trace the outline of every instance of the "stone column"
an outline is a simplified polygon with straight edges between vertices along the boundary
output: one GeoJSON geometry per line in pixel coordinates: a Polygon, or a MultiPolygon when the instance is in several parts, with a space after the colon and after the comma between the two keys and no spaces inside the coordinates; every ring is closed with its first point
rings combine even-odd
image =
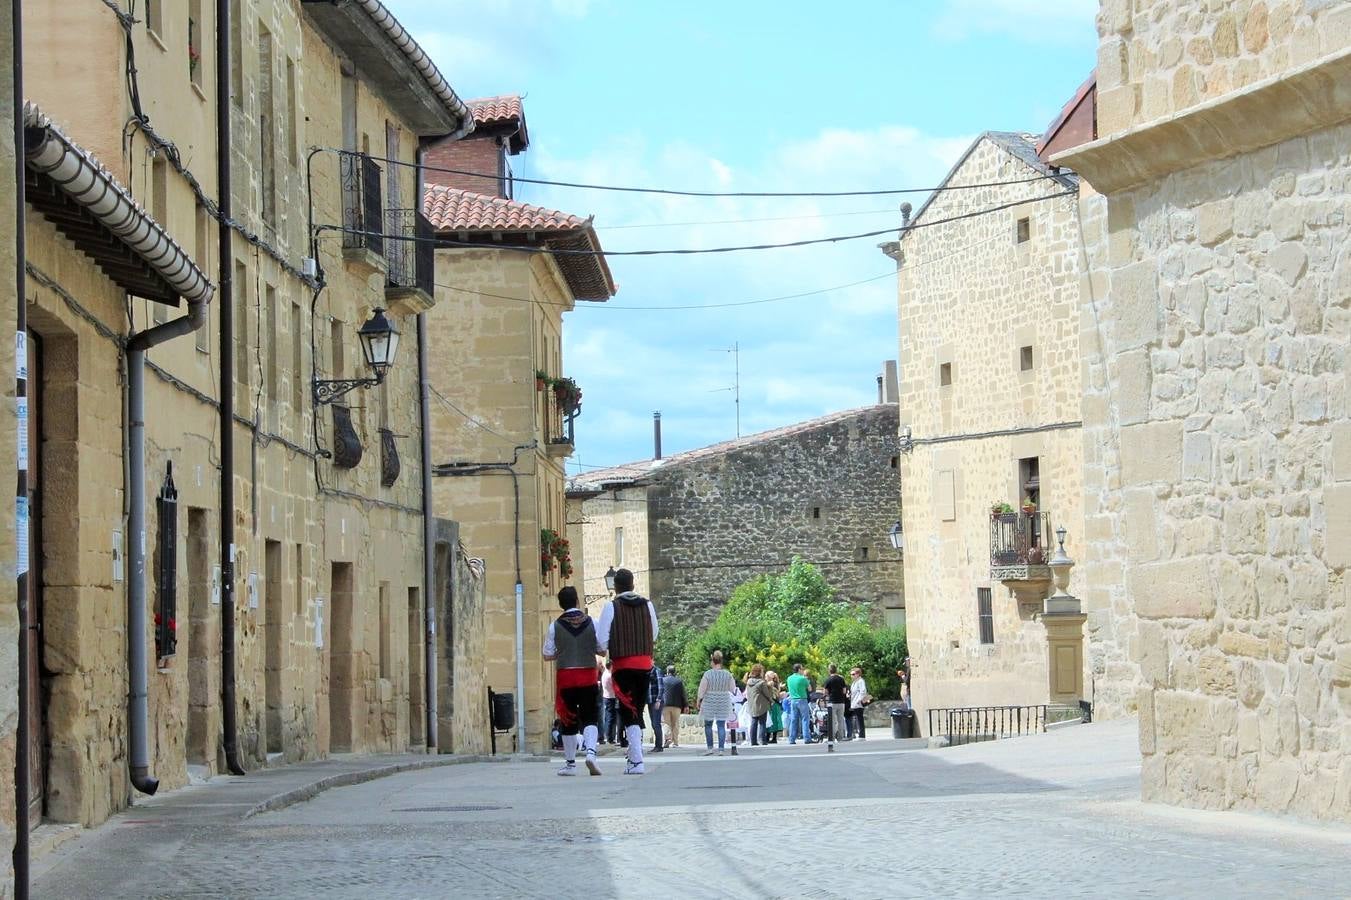
{"type": "Polygon", "coordinates": [[[1083,695],[1083,627],[1087,616],[1082,613],[1079,599],[1067,593],[1070,572],[1075,562],[1066,555],[1064,547],[1065,531],[1064,527],[1057,529],[1059,545],[1055,554],[1048,562],[1056,587],[1055,593],[1046,599],[1042,620],[1046,629],[1048,649],[1049,702],[1054,705],[1077,706],[1083,695]]]}

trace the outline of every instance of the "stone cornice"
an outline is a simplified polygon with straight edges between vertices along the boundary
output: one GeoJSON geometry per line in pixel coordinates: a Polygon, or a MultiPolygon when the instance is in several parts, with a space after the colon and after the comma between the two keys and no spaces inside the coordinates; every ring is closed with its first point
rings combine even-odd
{"type": "Polygon", "coordinates": [[[1270,78],[1181,112],[1069,150],[1052,157],[1053,164],[1073,169],[1102,194],[1118,193],[1209,161],[1228,158],[1351,120],[1351,47],[1276,77],[1270,78]]]}

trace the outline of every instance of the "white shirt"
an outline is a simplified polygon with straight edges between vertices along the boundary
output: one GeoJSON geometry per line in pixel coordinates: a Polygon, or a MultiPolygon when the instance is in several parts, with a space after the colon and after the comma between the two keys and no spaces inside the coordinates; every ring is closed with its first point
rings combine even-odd
{"type": "Polygon", "coordinates": [[[862,708],[864,699],[867,694],[867,689],[865,680],[861,676],[850,684],[850,704],[853,709],[858,709],[862,708]]]}
{"type": "MultiPolygon", "coordinates": [[[[616,601],[605,604],[596,627],[597,650],[602,653],[608,651],[608,642],[614,618],[614,607],[616,601]]],[[[648,599],[647,608],[650,616],[652,628],[652,636],[654,643],[658,635],[658,624],[657,615],[652,602],[648,599]]],[[[628,594],[622,594],[618,597],[626,596],[628,594]]]]}

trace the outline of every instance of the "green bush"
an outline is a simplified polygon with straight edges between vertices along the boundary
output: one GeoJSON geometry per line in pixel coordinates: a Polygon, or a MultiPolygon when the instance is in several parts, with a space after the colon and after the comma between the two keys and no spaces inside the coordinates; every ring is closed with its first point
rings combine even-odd
{"type": "Polygon", "coordinates": [[[735,588],[715,623],[715,627],[738,623],[757,624],[774,628],[776,637],[795,638],[804,645],[817,643],[838,620],[846,618],[863,620],[867,611],[847,602],[835,600],[835,593],[816,566],[794,557],[788,569],[778,575],[763,575],[742,584],[735,588]]]}
{"type": "Polygon", "coordinates": [[[663,623],[659,629],[654,648],[654,662],[664,669],[669,665],[681,666],[687,646],[700,633],[698,628],[687,625],[675,625],[669,626],[663,623]]]}
{"type": "Polygon", "coordinates": [[[845,677],[854,665],[861,668],[871,696],[875,699],[892,699],[899,696],[899,681],[895,673],[908,653],[904,627],[876,629],[857,621],[847,619],[838,621],[819,643],[818,649],[827,664],[834,663],[845,677]]]}

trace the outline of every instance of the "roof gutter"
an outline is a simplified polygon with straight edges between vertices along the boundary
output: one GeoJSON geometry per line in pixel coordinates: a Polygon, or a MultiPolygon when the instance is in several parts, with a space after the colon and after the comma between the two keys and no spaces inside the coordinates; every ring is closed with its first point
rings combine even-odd
{"type": "MultiPolygon", "coordinates": [[[[61,132],[31,101],[24,108],[24,151],[27,167],[48,177],[74,202],[82,207],[147,263],[175,293],[189,304],[189,319],[194,304],[206,304],[210,299],[215,288],[185,251],[136,202],[108,171],[61,132]]],[[[186,325],[180,326],[190,331],[196,328],[186,325]]]]}
{"type": "Polygon", "coordinates": [[[454,91],[432,60],[392,13],[378,0],[354,0],[384,32],[390,41],[395,44],[408,60],[422,75],[428,86],[460,122],[459,128],[447,136],[451,139],[459,139],[474,130],[473,113],[454,91]]]}

